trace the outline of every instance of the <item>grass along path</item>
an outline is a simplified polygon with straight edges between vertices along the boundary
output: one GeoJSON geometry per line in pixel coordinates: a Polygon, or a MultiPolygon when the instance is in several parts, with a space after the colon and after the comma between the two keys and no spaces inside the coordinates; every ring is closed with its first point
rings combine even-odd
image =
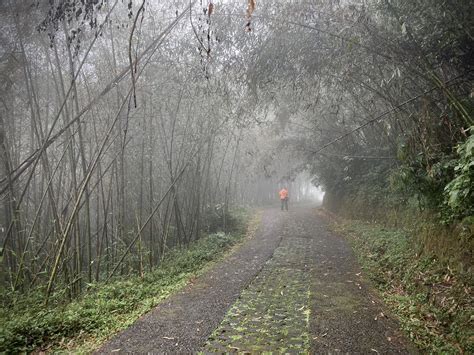
{"type": "Polygon", "coordinates": [[[452,265],[447,261],[441,261],[429,255],[418,255],[416,245],[412,237],[405,231],[387,228],[380,224],[339,218],[333,219],[332,228],[350,241],[365,272],[372,282],[379,290],[389,308],[397,317],[403,329],[408,336],[423,352],[452,354],[463,353],[474,353],[474,332],[473,328],[474,310],[474,281],[472,270],[463,270],[452,265]]]}
{"type": "MultiPolygon", "coordinates": [[[[216,233],[203,238],[193,243],[186,249],[177,249],[169,253],[158,267],[152,271],[144,274],[144,278],[136,277],[118,278],[107,284],[101,283],[91,284],[89,289],[81,298],[69,303],[60,303],[64,296],[58,292],[48,308],[44,308],[41,291],[25,296],[7,294],[8,298],[2,298],[2,306],[0,310],[0,353],[4,352],[15,353],[47,350],[58,351],[90,352],[96,348],[106,339],[117,332],[130,326],[142,315],[152,309],[158,304],[187,285],[189,281],[206,270],[215,261],[221,258],[230,248],[243,239],[248,219],[242,215],[240,221],[240,226],[233,234],[216,233]]],[[[249,224],[258,225],[260,216],[258,213],[249,224]]]]}

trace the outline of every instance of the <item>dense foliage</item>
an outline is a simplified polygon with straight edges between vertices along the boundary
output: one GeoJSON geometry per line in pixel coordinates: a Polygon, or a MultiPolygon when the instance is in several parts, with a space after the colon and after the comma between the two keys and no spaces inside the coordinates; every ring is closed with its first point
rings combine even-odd
{"type": "Polygon", "coordinates": [[[457,149],[458,157],[455,161],[456,165],[454,167],[454,178],[444,187],[444,200],[448,207],[450,213],[448,218],[458,218],[469,217],[472,219],[474,215],[474,132],[474,126],[470,127],[471,134],[465,142],[459,145],[457,149]]]}
{"type": "Polygon", "coordinates": [[[386,0],[357,3],[323,2],[286,6],[280,2],[278,9],[289,14],[296,8],[300,16],[289,20],[283,19],[266,39],[267,46],[258,49],[260,54],[258,75],[252,81],[275,108],[276,119],[282,126],[281,140],[291,141],[294,150],[300,153],[304,166],[310,168],[315,182],[326,189],[326,205],[336,209],[348,201],[362,200],[371,213],[377,213],[379,206],[414,208],[433,212],[446,223],[454,223],[472,215],[473,204],[471,150],[474,99],[472,92],[474,73],[472,30],[474,26],[473,5],[466,1],[452,3],[422,0],[386,0]],[[284,46],[287,50],[279,54],[274,44],[284,46]],[[275,82],[281,86],[275,94],[275,82]]]}

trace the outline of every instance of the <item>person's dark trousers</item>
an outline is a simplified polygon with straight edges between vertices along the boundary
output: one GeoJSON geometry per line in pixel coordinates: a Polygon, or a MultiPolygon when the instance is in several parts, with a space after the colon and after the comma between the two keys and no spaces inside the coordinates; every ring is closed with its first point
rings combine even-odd
{"type": "Polygon", "coordinates": [[[281,199],[281,209],[283,212],[284,208],[287,212],[288,210],[288,199],[281,199]]]}

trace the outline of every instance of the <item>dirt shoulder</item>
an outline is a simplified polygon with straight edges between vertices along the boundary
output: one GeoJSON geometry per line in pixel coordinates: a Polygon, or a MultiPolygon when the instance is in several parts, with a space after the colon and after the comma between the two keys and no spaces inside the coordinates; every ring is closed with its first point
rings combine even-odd
{"type": "Polygon", "coordinates": [[[309,231],[318,237],[313,239],[314,245],[314,262],[312,266],[311,305],[310,329],[311,333],[311,350],[315,352],[384,353],[417,353],[416,349],[406,340],[399,329],[399,325],[393,318],[372,288],[370,283],[362,271],[351,248],[346,240],[328,230],[327,220],[315,211],[312,215],[302,219],[303,230],[309,231]]]}

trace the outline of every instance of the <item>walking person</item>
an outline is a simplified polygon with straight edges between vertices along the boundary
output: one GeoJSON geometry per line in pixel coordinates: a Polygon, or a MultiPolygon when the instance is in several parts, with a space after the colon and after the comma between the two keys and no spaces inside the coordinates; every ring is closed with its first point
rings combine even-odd
{"type": "Polygon", "coordinates": [[[279,192],[280,199],[281,203],[281,209],[283,212],[284,208],[287,212],[288,210],[288,200],[289,196],[288,195],[288,191],[286,187],[283,187],[279,192]]]}

